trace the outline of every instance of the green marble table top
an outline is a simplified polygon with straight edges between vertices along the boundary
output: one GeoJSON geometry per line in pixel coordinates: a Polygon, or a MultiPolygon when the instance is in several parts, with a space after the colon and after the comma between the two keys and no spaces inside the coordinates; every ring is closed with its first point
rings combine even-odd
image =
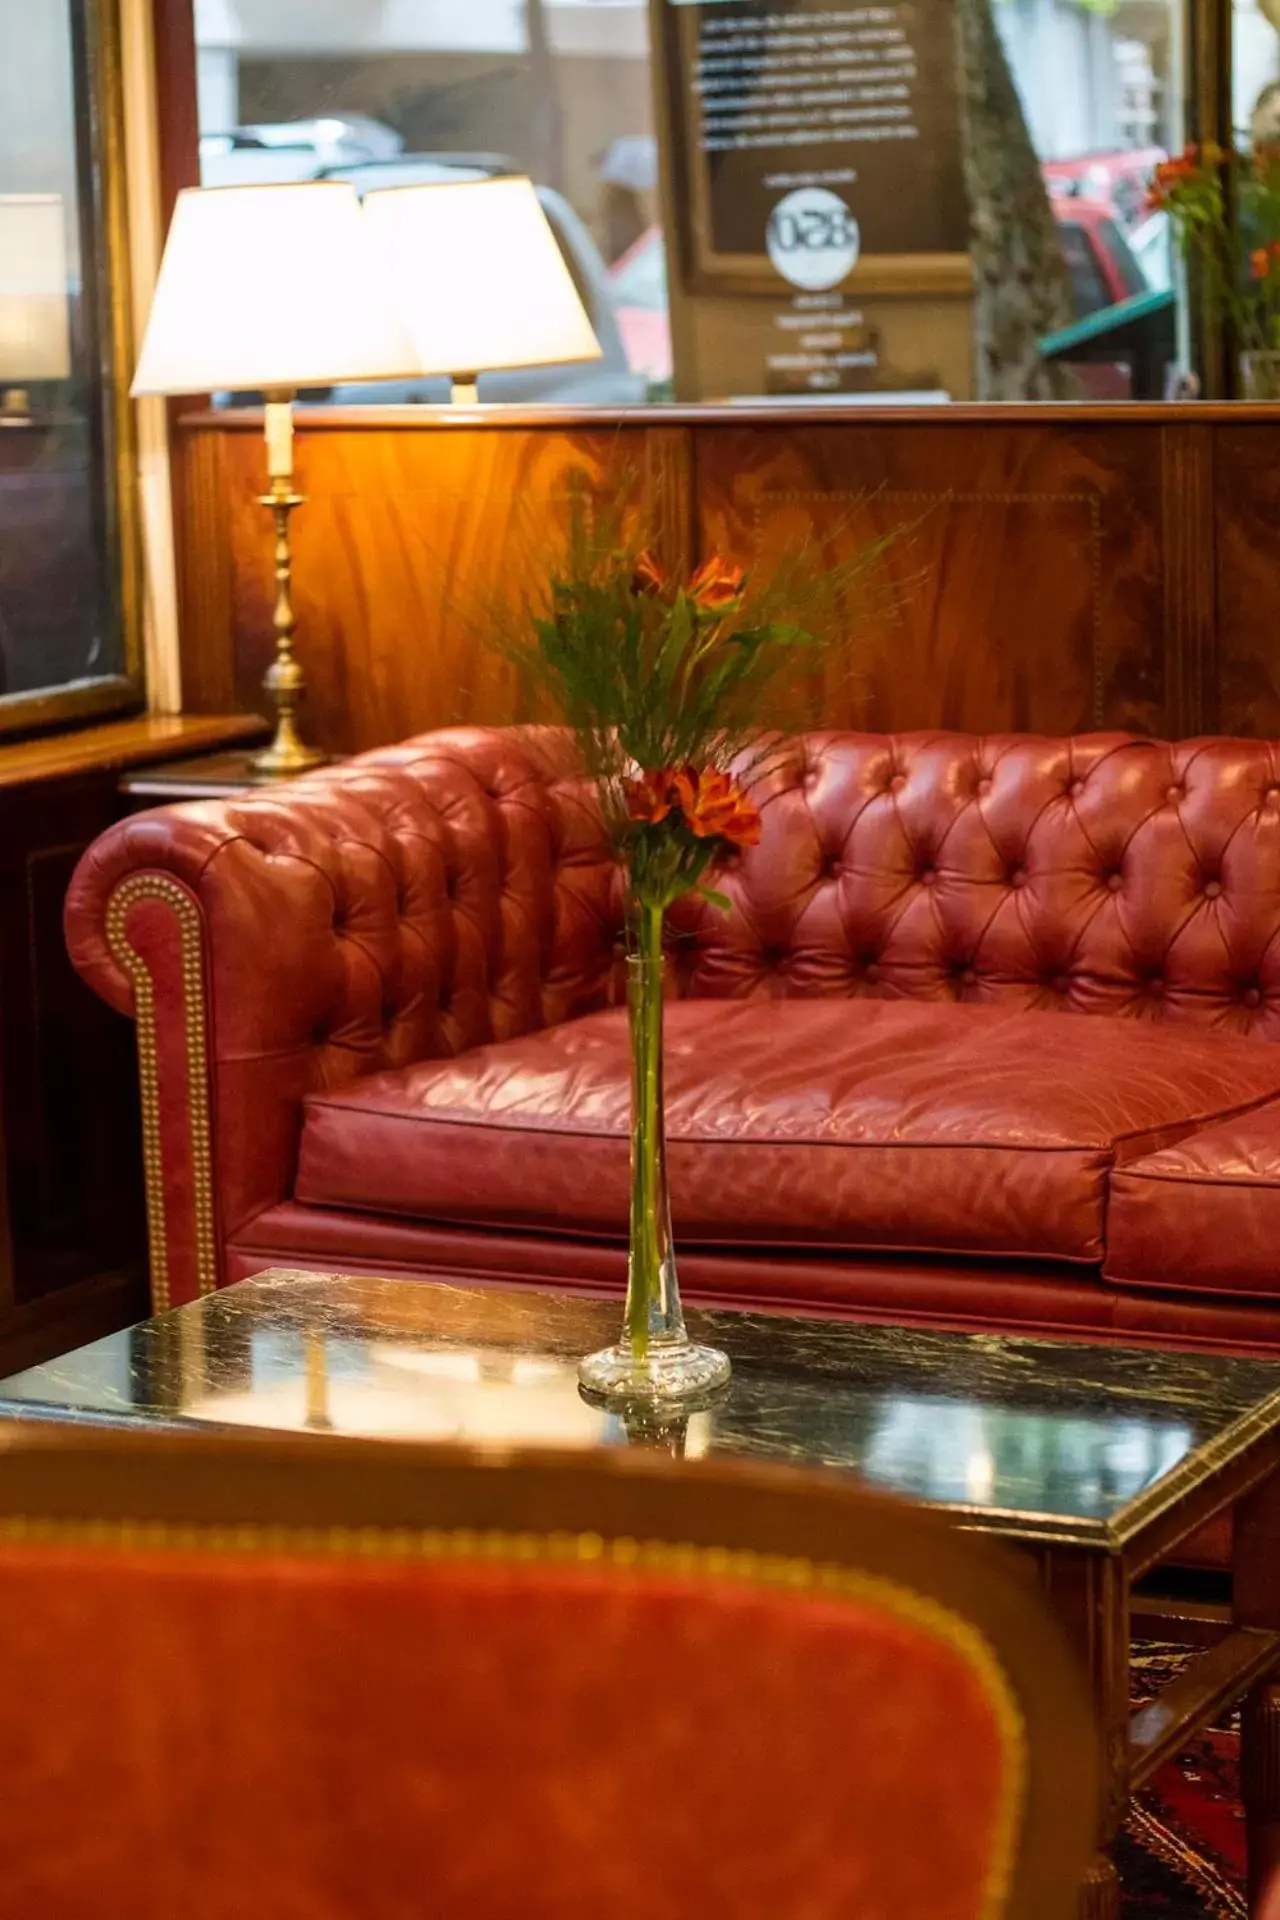
{"type": "Polygon", "coordinates": [[[729,1351],[735,1372],[727,1397],[674,1432],[646,1433],[584,1403],[576,1388],[576,1359],[618,1336],[620,1304],[571,1295],[274,1270],[0,1382],[0,1417],[57,1419],[132,1426],[246,1425],[279,1430],[322,1428],[350,1435],[565,1447],[657,1443],[682,1451],[839,1468],[1002,1534],[1116,1548],[1280,1424],[1280,1361],[1008,1337],[729,1310],[689,1314],[691,1331],[729,1351]]]}

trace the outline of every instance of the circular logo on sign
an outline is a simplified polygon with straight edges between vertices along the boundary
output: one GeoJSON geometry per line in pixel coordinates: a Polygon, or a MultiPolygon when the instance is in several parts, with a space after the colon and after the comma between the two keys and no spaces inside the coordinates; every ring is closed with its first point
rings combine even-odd
{"type": "Polygon", "coordinates": [[[790,284],[807,291],[821,291],[835,286],[851,272],[860,254],[860,233],[857,221],[841,197],[828,189],[812,187],[789,192],[773,209],[766,230],[767,251],[774,267],[790,284]]]}

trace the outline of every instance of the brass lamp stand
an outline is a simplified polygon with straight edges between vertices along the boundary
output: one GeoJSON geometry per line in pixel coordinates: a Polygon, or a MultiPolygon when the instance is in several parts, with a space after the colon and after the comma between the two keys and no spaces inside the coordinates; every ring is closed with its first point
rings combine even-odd
{"type": "Polygon", "coordinates": [[[251,761],[255,776],[265,781],[294,776],[323,763],[327,756],[304,742],[298,731],[297,712],[305,693],[305,676],[293,650],[296,621],[292,600],[292,566],[289,517],[306,499],[293,489],[292,392],[274,389],[266,397],[265,418],[269,491],[257,498],[272,512],[275,528],[274,572],[276,592],[273,620],[276,651],[262,682],[276,710],[276,728],[271,744],[251,761]]]}

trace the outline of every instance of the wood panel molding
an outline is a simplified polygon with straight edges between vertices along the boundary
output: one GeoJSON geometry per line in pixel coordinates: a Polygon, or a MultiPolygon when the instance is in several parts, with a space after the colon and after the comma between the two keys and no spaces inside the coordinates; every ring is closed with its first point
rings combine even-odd
{"type": "MultiPolygon", "coordinates": [[[[747,562],[802,541],[832,553],[864,528],[899,530],[885,563],[892,590],[867,627],[860,685],[831,685],[830,723],[1057,731],[1110,728],[1179,736],[1211,730],[1280,735],[1280,663],[1272,585],[1280,520],[1280,407],[1183,406],[830,409],[657,408],[619,412],[510,409],[469,417],[434,409],[300,410],[297,471],[309,503],[295,519],[299,648],[310,679],[309,731],[329,752],[352,752],[456,721],[496,723],[519,717],[513,675],[486,638],[484,611],[496,595],[519,596],[561,540],[570,493],[621,504],[678,566],[720,550],[747,562]]],[[[270,654],[270,544],[261,508],[260,416],[231,411],[191,417],[178,435],[184,608],[183,687],[191,711],[262,708],[259,681],[270,654]]]]}

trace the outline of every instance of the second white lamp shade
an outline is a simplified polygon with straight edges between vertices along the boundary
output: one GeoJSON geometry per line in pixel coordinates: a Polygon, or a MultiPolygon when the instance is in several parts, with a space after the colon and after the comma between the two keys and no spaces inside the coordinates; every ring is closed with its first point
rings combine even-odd
{"type": "Polygon", "coordinates": [[[374,190],[365,196],[365,215],[394,286],[401,321],[410,335],[420,375],[464,376],[492,370],[583,362],[601,358],[600,345],[534,188],[526,177],[503,178],[374,190]]]}
{"type": "Polygon", "coordinates": [[[0,194],[0,382],[64,381],[71,373],[67,232],[63,199],[58,194],[0,194]]]}
{"type": "Polygon", "coordinates": [[[398,318],[385,268],[353,189],[344,182],[311,182],[186,190],[178,197],[132,391],[135,395],[195,393],[220,389],[285,390],[350,381],[402,378],[418,372],[417,356],[398,318]]]}

